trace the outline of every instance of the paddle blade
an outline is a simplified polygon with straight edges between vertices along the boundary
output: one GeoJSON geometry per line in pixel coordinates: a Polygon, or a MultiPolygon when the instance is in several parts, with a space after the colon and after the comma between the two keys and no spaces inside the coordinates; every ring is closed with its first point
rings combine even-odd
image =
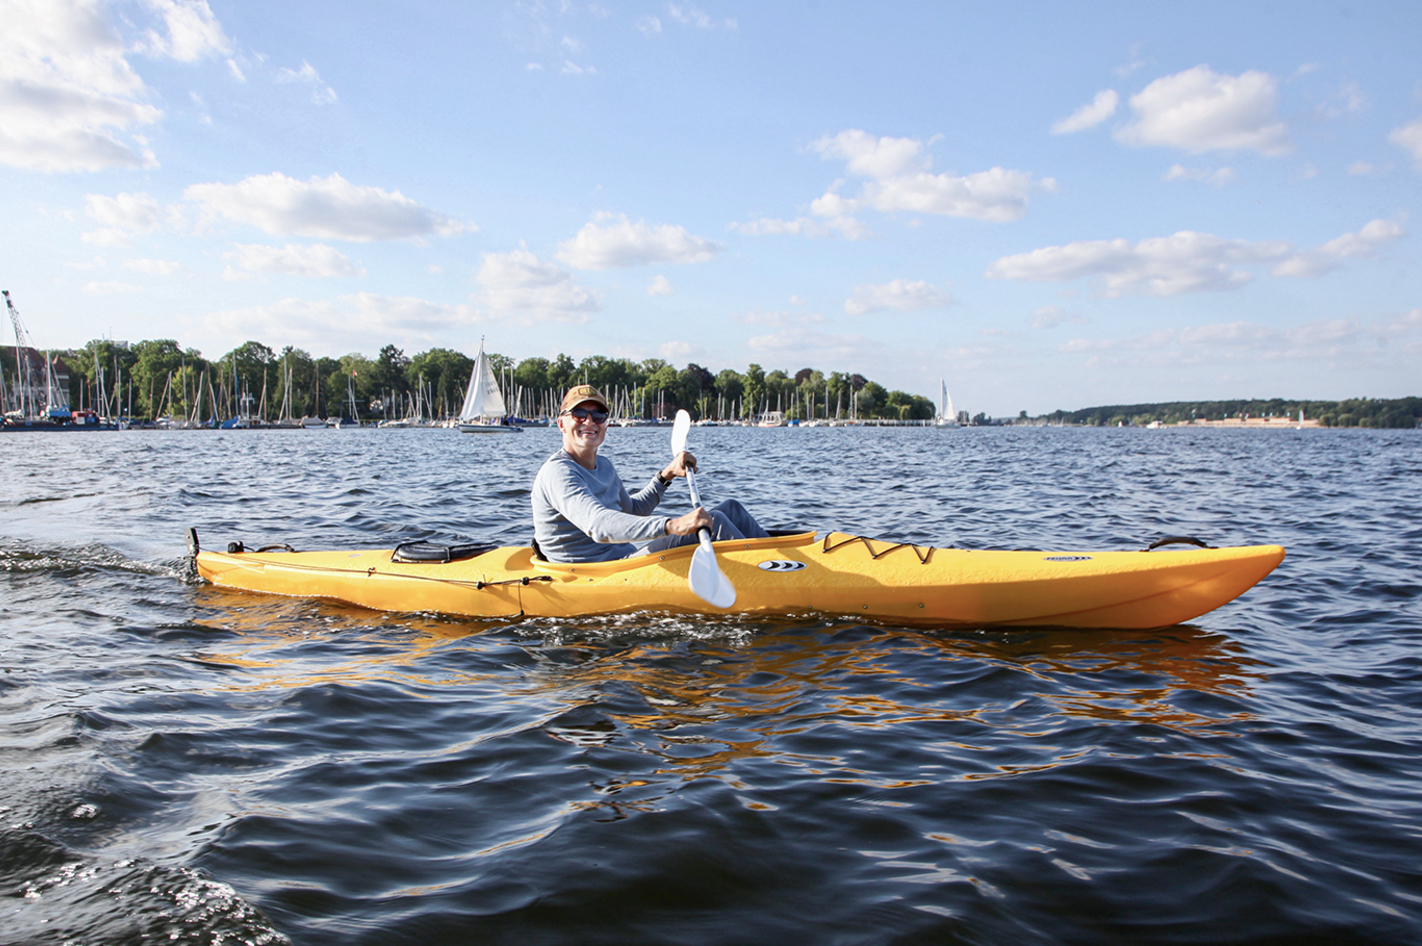
{"type": "Polygon", "coordinates": [[[683,409],[678,411],[675,418],[671,440],[671,452],[674,458],[685,451],[686,445],[691,424],[691,419],[689,413],[683,409]]]}
{"type": "Polygon", "coordinates": [[[728,609],[734,605],[736,598],[736,589],[719,569],[709,538],[703,533],[702,539],[691,560],[689,575],[689,585],[693,593],[713,606],[722,609],[728,609]]]}

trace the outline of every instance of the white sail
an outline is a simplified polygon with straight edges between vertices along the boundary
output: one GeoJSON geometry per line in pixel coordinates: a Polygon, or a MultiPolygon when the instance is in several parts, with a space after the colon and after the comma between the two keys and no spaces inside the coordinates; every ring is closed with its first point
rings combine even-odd
{"type": "Polygon", "coordinates": [[[462,423],[477,423],[480,418],[500,418],[506,415],[507,411],[502,395],[495,379],[481,340],[481,346],[473,368],[459,418],[462,423]]]}
{"type": "Polygon", "coordinates": [[[946,386],[946,380],[941,380],[942,392],[937,425],[942,426],[957,426],[957,419],[951,396],[946,386]]]}

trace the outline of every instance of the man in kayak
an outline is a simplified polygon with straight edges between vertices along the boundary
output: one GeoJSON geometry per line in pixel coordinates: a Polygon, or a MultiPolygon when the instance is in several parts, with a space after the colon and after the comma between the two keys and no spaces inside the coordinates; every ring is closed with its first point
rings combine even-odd
{"type": "Polygon", "coordinates": [[[737,500],[728,500],[709,512],[699,507],[677,518],[652,515],[674,479],[696,469],[695,457],[684,451],[635,494],[629,494],[610,460],[597,455],[606,436],[610,411],[607,400],[594,386],[583,384],[571,387],[562,401],[557,422],[562,436],[562,447],[541,465],[531,495],[536,547],[547,560],[566,563],[607,561],[639,554],[636,543],[647,542],[646,553],[696,542],[698,529],[710,528],[713,540],[767,537],[767,533],[737,500]]]}

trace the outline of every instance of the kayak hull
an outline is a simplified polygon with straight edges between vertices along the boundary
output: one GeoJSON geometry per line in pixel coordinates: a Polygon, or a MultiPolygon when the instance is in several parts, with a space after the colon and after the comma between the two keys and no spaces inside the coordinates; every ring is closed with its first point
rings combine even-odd
{"type": "Polygon", "coordinates": [[[536,559],[529,547],[505,547],[446,563],[392,562],[392,550],[197,552],[194,562],[200,576],[215,585],[261,593],[328,599],[384,611],[433,612],[481,618],[572,617],[651,612],[777,616],[821,614],[911,626],[1054,626],[1137,629],[1167,626],[1191,620],[1236,598],[1270,573],[1285,557],[1278,545],[1143,552],[978,551],[914,546],[831,532],[820,539],[815,533],[715,543],[716,560],[737,594],[730,609],[716,609],[691,593],[687,581],[694,545],[607,563],[559,564],[536,559]]]}

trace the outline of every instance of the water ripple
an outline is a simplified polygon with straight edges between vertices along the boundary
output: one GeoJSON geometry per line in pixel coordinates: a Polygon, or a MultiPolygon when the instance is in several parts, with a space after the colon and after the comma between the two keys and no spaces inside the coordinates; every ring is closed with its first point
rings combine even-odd
{"type": "MultiPolygon", "coordinates": [[[[1290,556],[1259,588],[1194,624],[1155,631],[927,631],[807,618],[773,621],[634,614],[587,620],[473,621],[245,595],[181,582],[184,528],[195,524],[207,542],[374,548],[413,538],[523,542],[529,534],[528,483],[556,442],[550,430],[485,440],[447,431],[167,432],[0,439],[13,485],[0,531],[0,746],[9,777],[0,794],[0,926],[13,942],[479,943],[1158,943],[1407,942],[1422,938],[1422,873],[1415,865],[1422,814],[1415,787],[1422,774],[1422,516],[1415,505],[1422,439],[1411,433],[1353,431],[696,429],[692,436],[708,501],[739,497],[769,524],[974,548],[1141,548],[1162,534],[1194,534],[1216,545],[1279,541],[1290,556]]],[[[631,484],[665,464],[666,430],[614,430],[607,449],[631,484]]]]}

